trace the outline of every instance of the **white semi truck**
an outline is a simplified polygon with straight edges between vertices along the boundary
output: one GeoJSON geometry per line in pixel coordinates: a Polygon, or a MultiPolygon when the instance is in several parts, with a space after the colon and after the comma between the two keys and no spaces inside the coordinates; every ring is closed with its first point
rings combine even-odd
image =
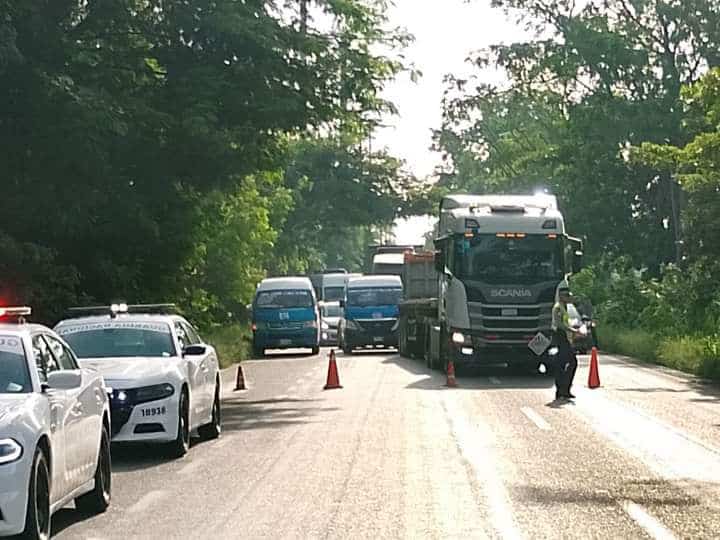
{"type": "Polygon", "coordinates": [[[400,306],[399,347],[402,355],[424,357],[429,367],[445,368],[451,358],[458,367],[466,365],[508,365],[534,370],[545,361],[550,342],[551,312],[560,284],[566,284],[570,274],[579,270],[582,264],[582,241],[566,234],[564,219],[553,195],[513,196],[451,195],[440,202],[438,230],[434,254],[415,253],[406,255],[403,276],[405,299],[400,306]]]}

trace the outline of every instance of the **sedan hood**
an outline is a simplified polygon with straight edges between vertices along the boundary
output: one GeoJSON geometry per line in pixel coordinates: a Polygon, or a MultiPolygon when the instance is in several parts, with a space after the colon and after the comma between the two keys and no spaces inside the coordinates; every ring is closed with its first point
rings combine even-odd
{"type": "Polygon", "coordinates": [[[130,386],[134,386],[135,381],[142,381],[143,384],[154,383],[156,379],[166,378],[169,374],[177,371],[178,363],[178,358],[138,357],[126,358],[79,359],[82,367],[97,370],[108,383],[126,383],[130,386]]]}

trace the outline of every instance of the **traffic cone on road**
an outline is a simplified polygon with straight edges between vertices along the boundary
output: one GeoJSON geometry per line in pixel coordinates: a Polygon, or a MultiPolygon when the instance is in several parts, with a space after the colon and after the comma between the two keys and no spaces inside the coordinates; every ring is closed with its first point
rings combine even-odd
{"type": "Polygon", "coordinates": [[[234,391],[246,390],[245,380],[241,364],[238,364],[237,372],[236,377],[236,385],[234,391]]]}
{"type": "Polygon", "coordinates": [[[446,387],[453,388],[457,387],[457,384],[455,376],[455,370],[453,360],[449,360],[447,368],[447,374],[446,387]]]}
{"type": "Polygon", "coordinates": [[[328,369],[327,380],[324,390],[337,389],[341,389],[342,387],[340,384],[338,370],[334,350],[330,350],[329,363],[328,369]]]}
{"type": "Polygon", "coordinates": [[[588,388],[594,389],[600,387],[599,369],[598,362],[598,352],[596,347],[593,347],[591,353],[590,370],[589,368],[588,388]]]}

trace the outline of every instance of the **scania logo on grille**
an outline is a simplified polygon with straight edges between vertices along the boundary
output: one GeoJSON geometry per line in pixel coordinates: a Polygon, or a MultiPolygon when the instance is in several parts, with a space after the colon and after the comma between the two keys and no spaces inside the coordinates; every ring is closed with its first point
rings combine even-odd
{"type": "Polygon", "coordinates": [[[516,298],[527,298],[532,297],[532,291],[528,289],[516,288],[508,289],[492,289],[490,292],[491,297],[499,298],[505,298],[509,297],[516,298]]]}

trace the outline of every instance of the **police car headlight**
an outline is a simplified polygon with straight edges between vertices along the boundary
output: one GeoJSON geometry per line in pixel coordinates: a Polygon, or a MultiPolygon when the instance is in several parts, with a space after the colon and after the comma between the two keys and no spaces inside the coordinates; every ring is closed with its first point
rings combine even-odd
{"type": "Polygon", "coordinates": [[[453,343],[458,344],[464,344],[465,342],[465,337],[462,333],[458,332],[454,332],[451,338],[453,343]]]}
{"type": "Polygon", "coordinates": [[[174,388],[170,383],[148,386],[135,389],[134,394],[134,402],[138,404],[168,398],[174,394],[174,388]]]}
{"type": "Polygon", "coordinates": [[[2,439],[0,442],[0,465],[11,463],[21,458],[23,453],[23,448],[18,442],[13,439],[2,439]]]}

